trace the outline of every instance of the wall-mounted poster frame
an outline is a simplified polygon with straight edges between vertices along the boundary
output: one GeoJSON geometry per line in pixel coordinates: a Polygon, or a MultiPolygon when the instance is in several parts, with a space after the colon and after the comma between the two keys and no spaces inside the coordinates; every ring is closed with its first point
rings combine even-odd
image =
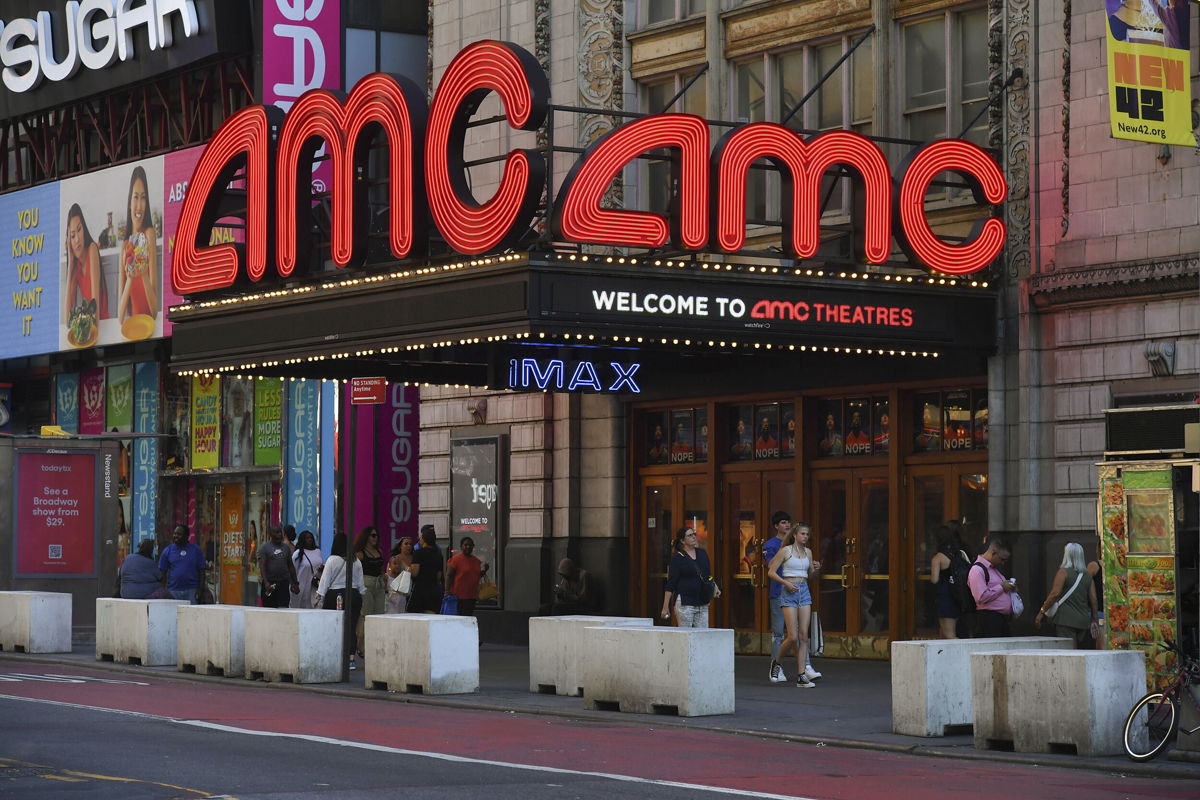
{"type": "Polygon", "coordinates": [[[450,549],[456,551],[464,537],[470,537],[475,543],[474,555],[489,566],[487,576],[501,589],[499,598],[479,602],[477,607],[498,609],[503,607],[504,587],[502,553],[506,542],[507,496],[507,479],[503,467],[507,462],[507,437],[502,435],[451,439],[450,549]]]}

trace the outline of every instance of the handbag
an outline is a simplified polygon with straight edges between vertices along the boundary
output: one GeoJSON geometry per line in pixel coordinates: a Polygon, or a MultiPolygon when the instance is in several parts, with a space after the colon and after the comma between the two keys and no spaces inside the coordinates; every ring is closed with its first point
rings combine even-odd
{"type": "Polygon", "coordinates": [[[711,602],[715,595],[716,585],[714,580],[711,576],[703,577],[702,575],[701,580],[700,597],[701,605],[707,605],[711,602]]]}
{"type": "Polygon", "coordinates": [[[478,593],[478,601],[489,601],[498,598],[500,593],[497,584],[487,578],[483,578],[480,583],[478,593]]]}
{"type": "Polygon", "coordinates": [[[1024,607],[1023,601],[1017,592],[1011,593],[1012,609],[1012,617],[1017,618],[1023,613],[1024,607]]]}
{"type": "Polygon", "coordinates": [[[1084,574],[1081,571],[1069,590],[1061,595],[1058,599],[1046,612],[1046,616],[1052,619],[1063,603],[1068,597],[1072,595],[1082,579],[1084,574]]]}
{"type": "Polygon", "coordinates": [[[814,656],[822,656],[824,648],[823,628],[817,611],[812,611],[810,617],[809,644],[809,653],[814,656]]]}
{"type": "Polygon", "coordinates": [[[406,594],[410,594],[412,587],[412,577],[411,572],[407,570],[403,570],[388,582],[388,590],[393,593],[406,594]]]}
{"type": "Polygon", "coordinates": [[[447,594],[443,596],[439,613],[443,615],[458,615],[458,601],[456,596],[452,594],[447,594]]]}

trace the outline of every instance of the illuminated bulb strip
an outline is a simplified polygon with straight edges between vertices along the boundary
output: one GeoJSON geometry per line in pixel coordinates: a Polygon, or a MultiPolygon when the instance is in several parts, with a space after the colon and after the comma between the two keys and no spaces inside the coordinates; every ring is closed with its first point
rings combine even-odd
{"type": "Polygon", "coordinates": [[[735,253],[744,247],[746,230],[746,187],[750,165],[757,159],[767,158],[780,168],[784,208],[783,241],[798,258],[810,258],[816,254],[820,245],[821,185],[824,172],[835,165],[848,165],[855,170],[865,190],[866,206],[864,219],[859,220],[864,231],[863,253],[870,263],[884,263],[890,255],[891,217],[891,176],[886,157],[874,142],[854,132],[836,131],[821,134],[807,141],[790,129],[774,123],[756,123],[730,131],[719,142],[714,155],[718,175],[717,184],[725,190],[718,199],[715,223],[717,249],[735,253]]]}
{"type": "Polygon", "coordinates": [[[700,249],[707,243],[709,194],[708,177],[709,133],[707,124],[700,117],[683,114],[664,114],[637,120],[617,128],[594,143],[570,171],[563,183],[551,224],[557,236],[570,241],[606,243],[654,248],[663,246],[672,236],[667,216],[654,213],[600,208],[603,195],[618,173],[632,160],[643,153],[660,148],[679,150],[678,167],[679,192],[674,201],[678,205],[679,228],[676,245],[686,249],[700,249]]]}
{"type": "Polygon", "coordinates": [[[500,184],[492,198],[481,205],[475,200],[466,179],[463,157],[466,127],[473,109],[491,90],[499,94],[509,125],[520,130],[536,130],[544,121],[549,105],[548,79],[534,57],[522,48],[495,41],[480,41],[463,49],[451,62],[439,84],[430,110],[425,155],[426,184],[430,211],[441,235],[454,250],[466,254],[484,253],[518,237],[529,224],[544,187],[545,164],[542,155],[534,150],[513,150],[506,159],[500,184]]]}
{"type": "Polygon", "coordinates": [[[900,191],[897,200],[898,214],[901,221],[899,241],[909,257],[944,273],[961,275],[976,272],[991,262],[1003,248],[1006,235],[1005,224],[999,219],[994,217],[975,222],[969,242],[953,245],[941,241],[931,229],[925,216],[924,203],[929,186],[938,174],[944,171],[955,172],[972,184],[973,190],[991,204],[1002,203],[1007,194],[1007,186],[1002,172],[988,153],[972,143],[962,140],[942,140],[927,145],[912,155],[904,167],[900,191]]]}
{"type": "Polygon", "coordinates": [[[199,231],[209,231],[216,218],[222,192],[237,170],[230,163],[239,156],[246,155],[246,185],[248,214],[246,236],[246,272],[255,281],[263,276],[269,257],[267,252],[270,214],[265,213],[269,202],[270,171],[272,167],[272,146],[268,131],[267,111],[259,105],[239,110],[222,125],[204,150],[189,182],[189,189],[195,196],[207,198],[205,203],[184,203],[178,225],[171,267],[171,285],[177,294],[191,294],[234,285],[239,269],[238,250],[230,244],[198,246],[199,231]]]}
{"type": "MultiPolygon", "coordinates": [[[[376,73],[360,79],[343,105],[333,94],[318,89],[305,93],[288,112],[280,136],[276,189],[278,270],[282,276],[291,276],[298,263],[307,263],[310,235],[298,227],[297,220],[307,220],[312,199],[308,170],[299,168],[311,161],[318,137],[325,141],[333,174],[333,196],[365,199],[366,187],[357,176],[366,168],[374,125],[381,126],[388,140],[389,245],[395,258],[405,258],[417,242],[424,242],[424,204],[417,208],[414,202],[415,187],[423,186],[422,163],[416,156],[424,150],[425,100],[411,81],[376,73]]],[[[334,203],[331,236],[331,259],[340,267],[360,263],[365,256],[369,218],[353,212],[362,202],[334,203]]]]}

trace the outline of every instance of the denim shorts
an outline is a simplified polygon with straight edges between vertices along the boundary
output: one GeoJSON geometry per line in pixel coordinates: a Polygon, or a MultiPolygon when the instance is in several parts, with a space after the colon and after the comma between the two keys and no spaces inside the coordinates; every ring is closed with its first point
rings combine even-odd
{"type": "Polygon", "coordinates": [[[789,592],[785,586],[781,594],[781,607],[791,607],[795,608],[812,604],[811,596],[807,581],[796,582],[794,581],[800,590],[796,592],[789,592]]]}

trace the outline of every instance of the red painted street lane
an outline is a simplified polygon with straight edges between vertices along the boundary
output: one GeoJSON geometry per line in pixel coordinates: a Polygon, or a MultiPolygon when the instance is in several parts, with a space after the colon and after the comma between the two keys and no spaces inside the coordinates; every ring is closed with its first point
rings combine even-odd
{"type": "Polygon", "coordinates": [[[697,784],[741,791],[836,799],[890,796],[960,797],[966,785],[976,797],[1086,797],[1090,800],[1131,797],[1196,798],[1196,783],[1163,779],[1134,779],[1091,772],[980,761],[944,759],[799,744],[705,731],[626,724],[616,715],[611,723],[542,718],[531,715],[440,708],[418,704],[340,697],[293,690],[271,689],[236,680],[208,683],[174,680],[151,673],[111,673],[66,666],[20,665],[0,660],[0,675],[84,676],[89,682],[0,681],[0,695],[206,722],[249,731],[324,737],[400,749],[493,761],[697,784]],[[141,683],[101,683],[94,679],[119,679],[141,683]]]}

